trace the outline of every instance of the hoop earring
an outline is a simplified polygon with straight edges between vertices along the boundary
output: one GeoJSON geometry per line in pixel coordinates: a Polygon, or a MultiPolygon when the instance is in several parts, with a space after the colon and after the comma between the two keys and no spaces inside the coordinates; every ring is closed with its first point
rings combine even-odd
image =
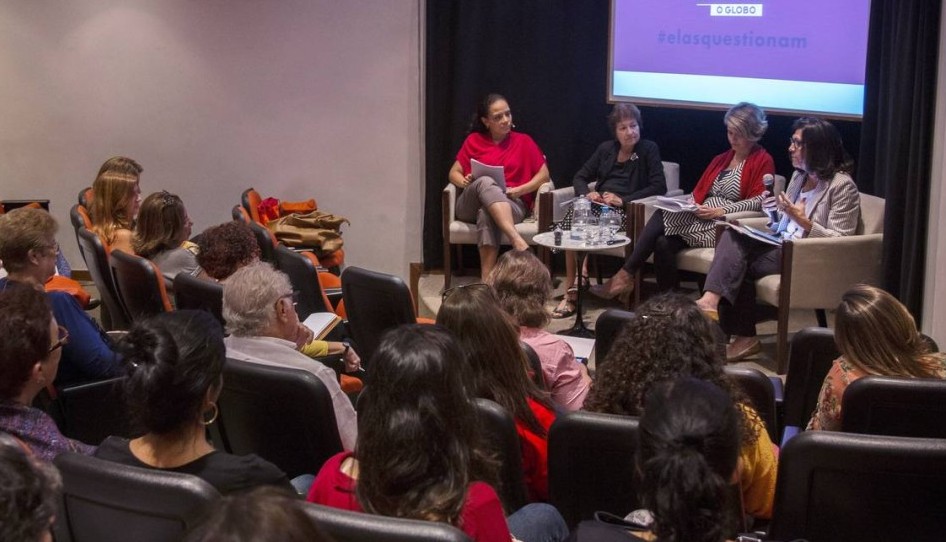
{"type": "Polygon", "coordinates": [[[202,421],[203,425],[208,426],[215,422],[219,414],[219,410],[216,403],[211,402],[210,406],[212,409],[213,413],[209,420],[206,419],[206,412],[202,415],[203,420],[202,421]]]}

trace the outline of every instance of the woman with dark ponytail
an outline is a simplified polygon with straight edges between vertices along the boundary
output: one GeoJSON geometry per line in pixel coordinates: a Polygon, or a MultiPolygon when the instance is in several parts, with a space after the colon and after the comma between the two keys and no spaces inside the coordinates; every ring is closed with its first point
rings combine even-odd
{"type": "Polygon", "coordinates": [[[647,396],[639,427],[639,444],[636,461],[640,481],[639,492],[642,503],[654,518],[647,532],[639,537],[603,523],[585,522],[579,525],[573,539],[578,541],[653,540],[660,542],[721,542],[728,539],[737,524],[734,514],[739,508],[732,500],[734,493],[730,488],[735,481],[741,446],[742,414],[728,393],[714,384],[692,378],[683,378],[673,381],[665,381],[653,387],[647,396]]]}
{"type": "Polygon", "coordinates": [[[219,414],[216,403],[222,387],[222,369],[225,358],[223,331],[219,323],[207,312],[184,310],[159,315],[134,325],[119,345],[128,373],[124,391],[127,405],[133,421],[144,434],[132,440],[111,436],[97,449],[96,456],[128,465],[187,473],[201,477],[224,494],[263,485],[275,485],[292,488],[286,475],[275,466],[255,455],[236,456],[217,451],[206,439],[206,426],[214,422],[219,414]]]}

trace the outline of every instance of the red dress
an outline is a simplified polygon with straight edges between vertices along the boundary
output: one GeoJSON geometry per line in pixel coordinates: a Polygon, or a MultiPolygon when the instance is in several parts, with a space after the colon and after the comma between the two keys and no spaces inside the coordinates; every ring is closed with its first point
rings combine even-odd
{"type": "Polygon", "coordinates": [[[542,437],[529,430],[520,420],[516,419],[516,426],[520,441],[522,453],[522,464],[525,482],[529,495],[530,502],[548,502],[548,446],[547,437],[549,429],[554,421],[556,416],[554,411],[528,397],[528,403],[539,423],[545,431],[546,436],[542,437]]]}
{"type": "MultiPolygon", "coordinates": [[[[471,158],[488,165],[503,166],[507,187],[512,188],[528,183],[545,163],[545,158],[540,149],[529,135],[511,131],[508,136],[498,144],[494,142],[489,134],[474,132],[467,136],[456,157],[464,176],[471,173],[471,158]]],[[[528,210],[532,209],[535,197],[534,193],[522,194],[521,198],[528,210]]]]}
{"type": "MultiPolygon", "coordinates": [[[[499,498],[491,486],[482,482],[474,482],[469,485],[465,501],[461,513],[459,528],[476,542],[510,542],[511,538],[499,498]]],[[[359,512],[363,511],[355,495],[355,480],[341,471],[341,465],[344,460],[352,456],[352,452],[342,452],[330,458],[322,467],[310,489],[307,500],[317,504],[359,512]]]]}

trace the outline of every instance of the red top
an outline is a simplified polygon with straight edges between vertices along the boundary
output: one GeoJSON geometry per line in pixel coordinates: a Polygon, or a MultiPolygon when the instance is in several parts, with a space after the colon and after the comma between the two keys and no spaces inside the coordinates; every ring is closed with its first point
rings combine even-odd
{"type": "MultiPolygon", "coordinates": [[[[461,513],[459,528],[476,542],[509,542],[512,538],[507,525],[499,498],[491,486],[482,482],[474,482],[469,485],[465,501],[461,513]]],[[[322,467],[309,491],[307,501],[322,505],[359,512],[363,511],[355,495],[355,481],[340,470],[342,462],[352,456],[352,452],[342,452],[330,458],[322,467]]]]}
{"type": "MultiPolygon", "coordinates": [[[[544,155],[530,136],[513,131],[500,143],[494,143],[489,134],[474,132],[467,136],[457,155],[456,160],[461,166],[464,177],[471,173],[471,158],[488,165],[503,166],[507,187],[512,188],[528,183],[539,171],[545,163],[544,155]]],[[[534,193],[522,194],[522,200],[528,209],[532,209],[535,197],[534,193]]]]}
{"type": "Polygon", "coordinates": [[[516,419],[516,427],[520,440],[522,455],[522,464],[525,482],[529,495],[530,502],[543,502],[548,501],[548,449],[547,436],[550,428],[556,417],[555,412],[528,397],[528,403],[535,416],[545,431],[546,436],[542,437],[530,431],[520,420],[516,419]]]}
{"type": "MultiPolygon", "coordinates": [[[[765,190],[761,178],[766,174],[775,174],[774,162],[770,154],[759,145],[755,145],[746,159],[740,179],[740,199],[744,200],[757,196],[765,190]]],[[[714,158],[704,172],[692,193],[694,200],[698,205],[703,203],[713,183],[721,171],[728,166],[736,152],[731,149],[714,158]]]]}

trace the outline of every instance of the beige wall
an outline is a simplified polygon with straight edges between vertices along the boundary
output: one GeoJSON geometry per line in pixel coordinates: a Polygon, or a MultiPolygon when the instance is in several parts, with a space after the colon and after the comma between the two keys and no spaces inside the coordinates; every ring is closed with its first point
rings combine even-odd
{"type": "Polygon", "coordinates": [[[929,231],[927,246],[927,253],[923,331],[934,338],[942,348],[946,348],[946,231],[946,190],[943,185],[946,180],[946,16],[941,19],[936,115],[934,131],[930,202],[929,231]]]}
{"type": "Polygon", "coordinates": [[[59,238],[72,264],[83,267],[67,218],[78,189],[91,183],[102,160],[117,154],[129,155],[143,164],[142,195],[163,189],[182,195],[198,230],[227,220],[243,189],[249,186],[286,199],[317,198],[321,208],[349,217],[352,223],[345,231],[347,263],[407,276],[408,262],[421,260],[422,194],[422,137],[421,50],[423,0],[282,0],[266,2],[257,0],[32,0],[0,3],[0,195],[4,198],[48,197],[62,230],[59,238]]]}

